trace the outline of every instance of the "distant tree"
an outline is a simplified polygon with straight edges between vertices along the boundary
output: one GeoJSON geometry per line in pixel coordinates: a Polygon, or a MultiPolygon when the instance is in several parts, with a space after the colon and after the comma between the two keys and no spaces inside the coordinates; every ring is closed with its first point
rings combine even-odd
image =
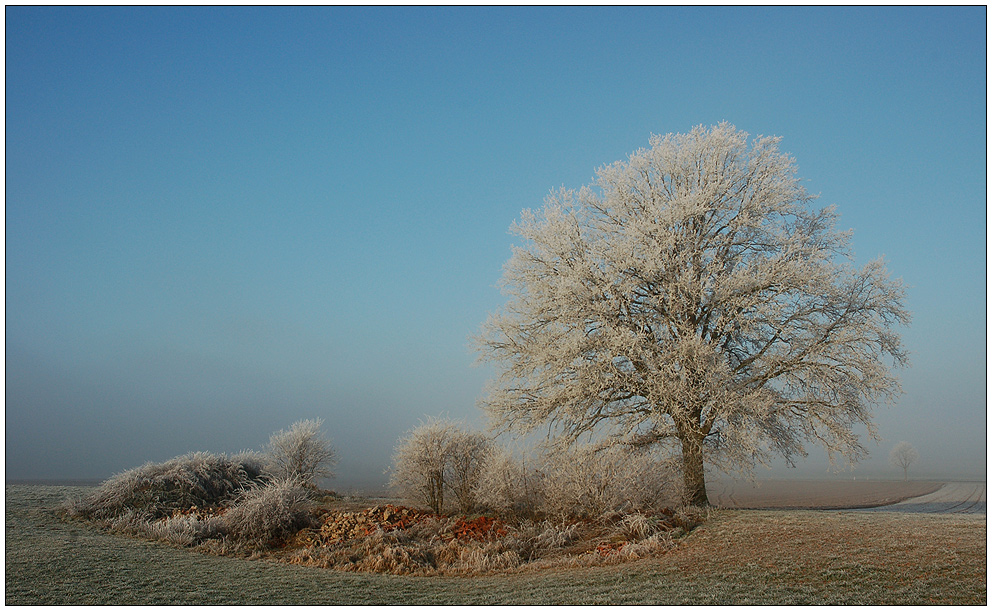
{"type": "Polygon", "coordinates": [[[688,504],[707,505],[703,459],[721,469],[747,472],[779,453],[789,461],[806,454],[803,441],[822,442],[833,461],[837,453],[852,462],[867,454],[853,430],[860,423],[877,440],[870,407],[901,392],[889,366],[906,364],[906,356],[894,326],[909,322],[902,282],[890,279],[881,258],[856,269],[851,262],[850,233],[836,231],[834,208],[814,209],[790,157],[778,151],[779,138],[761,137],[748,142],[747,134],[726,123],[710,128],[698,127],[684,135],[652,136],[650,148],[637,151],[628,159],[600,169],[593,187],[552,192],[539,212],[525,210],[513,229],[524,241],[506,265],[503,283],[510,303],[486,322],[478,340],[482,357],[503,367],[483,402],[497,430],[530,431],[545,424],[564,448],[588,434],[628,446],[668,445],[679,454],[688,504]]]}
{"type": "Polygon", "coordinates": [[[894,446],[890,452],[889,457],[890,464],[895,467],[902,468],[904,472],[904,480],[908,480],[908,467],[912,465],[919,457],[917,450],[907,441],[901,441],[894,446]]]}
{"type": "Polygon", "coordinates": [[[459,509],[466,514],[474,507],[474,489],[490,442],[481,433],[466,431],[456,421],[432,418],[416,427],[400,440],[394,454],[389,485],[404,498],[425,505],[438,514],[443,514],[450,492],[454,497],[459,509]]]}
{"type": "Polygon", "coordinates": [[[267,449],[267,454],[271,465],[269,470],[276,479],[297,478],[305,486],[316,487],[318,478],[335,476],[331,468],[336,462],[336,452],[320,431],[323,421],[319,419],[296,421],[289,429],[276,432],[270,438],[267,449]]]}

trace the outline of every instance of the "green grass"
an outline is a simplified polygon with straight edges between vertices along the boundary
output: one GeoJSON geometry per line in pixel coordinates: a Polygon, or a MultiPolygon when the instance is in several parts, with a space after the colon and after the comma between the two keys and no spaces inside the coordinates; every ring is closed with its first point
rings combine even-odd
{"type": "Polygon", "coordinates": [[[64,486],[6,486],[6,604],[670,604],[987,604],[985,516],[948,516],[799,511],[722,511],[686,538],[676,551],[659,557],[615,566],[551,571],[527,571],[491,577],[440,578],[358,574],[209,555],[150,542],[106,534],[80,522],[62,522],[53,512],[68,495],[82,491],[64,486]]]}

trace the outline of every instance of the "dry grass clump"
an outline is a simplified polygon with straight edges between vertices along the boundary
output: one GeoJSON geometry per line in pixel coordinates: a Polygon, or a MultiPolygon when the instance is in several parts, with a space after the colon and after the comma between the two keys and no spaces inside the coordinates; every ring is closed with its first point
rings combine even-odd
{"type": "Polygon", "coordinates": [[[215,515],[203,515],[196,513],[179,513],[153,521],[148,521],[135,512],[125,512],[106,522],[109,530],[126,535],[165,542],[176,546],[185,547],[194,546],[210,539],[223,537],[227,529],[223,518],[215,515]]]}
{"type": "Polygon", "coordinates": [[[247,489],[230,509],[220,518],[223,522],[223,530],[233,540],[247,548],[263,548],[276,546],[298,532],[315,524],[311,511],[314,507],[309,490],[299,478],[288,478],[263,485],[256,485],[247,489]]]}

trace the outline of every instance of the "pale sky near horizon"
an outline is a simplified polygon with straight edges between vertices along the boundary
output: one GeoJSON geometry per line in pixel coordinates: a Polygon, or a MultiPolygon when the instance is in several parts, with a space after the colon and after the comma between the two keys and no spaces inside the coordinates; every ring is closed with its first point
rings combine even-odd
{"type": "MultiPolygon", "coordinates": [[[[507,230],[523,209],[540,207],[550,188],[588,185],[597,169],[647,145],[650,136],[726,121],[754,135],[778,135],[819,204],[836,204],[842,229],[852,228],[859,263],[884,254],[892,275],[905,279],[914,324],[902,331],[913,365],[899,372],[906,392],[896,405],[876,410],[881,441],[855,473],[902,476],[885,464],[891,445],[907,439],[920,451],[919,477],[985,477],[987,441],[987,137],[986,6],[885,8],[236,8],[6,7],[6,479],[103,478],[127,468],[197,450],[225,452],[262,447],[271,433],[301,418],[320,417],[340,455],[339,486],[381,482],[397,437],[427,416],[445,414],[485,426],[476,402],[493,370],[476,366],[468,338],[505,299],[496,287],[514,239],[507,230]]],[[[826,474],[823,453],[814,453],[794,474],[826,474]]]]}

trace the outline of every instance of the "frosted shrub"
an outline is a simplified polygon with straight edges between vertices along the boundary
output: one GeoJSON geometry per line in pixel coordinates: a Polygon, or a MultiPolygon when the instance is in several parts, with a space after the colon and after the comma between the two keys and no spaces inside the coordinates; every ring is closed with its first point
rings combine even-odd
{"type": "Polygon", "coordinates": [[[328,467],[333,461],[333,450],[319,434],[320,420],[298,422],[287,431],[280,431],[272,436],[267,454],[244,450],[232,456],[202,452],[190,453],[162,463],[150,463],[112,476],[87,497],[69,500],[64,507],[69,515],[96,520],[112,531],[183,546],[202,545],[213,550],[259,549],[312,525],[310,497],[316,477],[329,474],[328,467]]]}
{"type": "Polygon", "coordinates": [[[475,490],[475,496],[481,506],[504,516],[535,517],[542,507],[542,481],[539,474],[528,467],[528,463],[534,464],[526,458],[517,458],[508,450],[502,447],[494,446],[486,452],[475,490]]]}
{"type": "Polygon", "coordinates": [[[240,465],[251,481],[258,481],[264,477],[270,476],[267,466],[269,459],[265,454],[254,450],[243,450],[231,455],[231,460],[240,465]]]}
{"type": "Polygon", "coordinates": [[[261,481],[263,474],[255,463],[212,453],[194,452],[170,460],[164,463],[149,463],[111,477],[87,497],[70,503],[67,508],[72,515],[100,519],[110,519],[128,512],[146,520],[153,520],[171,515],[177,509],[225,505],[233,501],[245,487],[261,481]]]}
{"type": "Polygon", "coordinates": [[[448,474],[451,490],[460,512],[468,514],[476,508],[475,489],[483,467],[483,462],[490,445],[489,440],[481,433],[457,430],[451,442],[449,459],[448,474]]]}
{"type": "Polygon", "coordinates": [[[223,517],[227,532],[231,539],[244,546],[258,548],[265,547],[276,541],[289,537],[302,529],[316,525],[309,511],[313,506],[309,491],[298,478],[289,478],[250,488],[223,517]]]}
{"type": "Polygon", "coordinates": [[[626,513],[656,509],[679,502],[679,478],[672,462],[653,452],[634,451],[618,446],[597,451],[581,448],[553,452],[537,458],[516,458],[504,448],[494,448],[487,455],[476,490],[476,497],[483,506],[504,515],[514,514],[519,517],[591,518],[598,519],[609,513],[626,513]]]}
{"type": "Polygon", "coordinates": [[[466,431],[457,423],[450,420],[432,418],[416,427],[407,435],[399,440],[394,455],[390,478],[390,487],[408,502],[428,507],[437,514],[442,514],[447,507],[455,506],[464,513],[470,512],[476,505],[475,492],[489,443],[485,436],[480,433],[466,431]]]}
{"type": "Polygon", "coordinates": [[[578,448],[551,454],[545,457],[542,467],[542,509],[546,514],[559,517],[598,518],[609,512],[625,512],[644,511],[670,504],[677,496],[673,473],[669,463],[653,453],[633,451],[624,447],[617,446],[597,451],[587,448],[578,448]]]}
{"type": "Polygon", "coordinates": [[[297,478],[305,486],[316,487],[318,478],[335,476],[331,468],[336,462],[336,454],[331,445],[323,436],[320,431],[322,419],[296,421],[289,429],[276,432],[270,438],[267,449],[267,457],[269,461],[269,470],[276,479],[297,478]]]}

